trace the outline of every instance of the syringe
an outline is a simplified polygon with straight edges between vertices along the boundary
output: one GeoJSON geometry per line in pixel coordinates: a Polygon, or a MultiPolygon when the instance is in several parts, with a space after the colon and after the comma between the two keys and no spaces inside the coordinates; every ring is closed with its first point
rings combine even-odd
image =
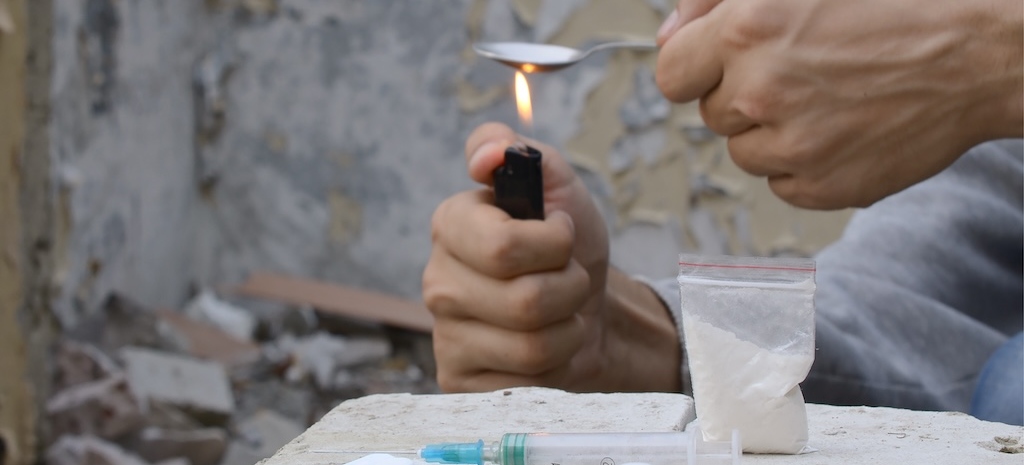
{"type": "MultiPolygon", "coordinates": [[[[417,455],[427,462],[443,464],[542,465],[614,465],[637,464],[662,465],[739,465],[742,448],[738,430],[733,432],[732,442],[706,442],[699,430],[694,433],[687,432],[633,433],[506,433],[500,441],[487,444],[482,440],[468,443],[449,443],[429,444],[418,450],[417,455]]],[[[323,450],[318,452],[360,452],[323,450]]],[[[366,453],[381,451],[360,451],[366,453]]]]}

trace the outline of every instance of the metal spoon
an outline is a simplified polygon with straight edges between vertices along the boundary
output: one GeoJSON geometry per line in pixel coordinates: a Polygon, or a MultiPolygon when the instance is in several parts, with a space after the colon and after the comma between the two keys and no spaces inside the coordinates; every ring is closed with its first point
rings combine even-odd
{"type": "Polygon", "coordinates": [[[519,42],[486,42],[474,44],[473,48],[476,53],[484,57],[489,58],[528,73],[535,72],[551,72],[575,64],[596,51],[613,48],[624,48],[653,50],[657,48],[656,43],[649,41],[621,41],[601,44],[584,51],[573,48],[555,45],[519,42]]]}

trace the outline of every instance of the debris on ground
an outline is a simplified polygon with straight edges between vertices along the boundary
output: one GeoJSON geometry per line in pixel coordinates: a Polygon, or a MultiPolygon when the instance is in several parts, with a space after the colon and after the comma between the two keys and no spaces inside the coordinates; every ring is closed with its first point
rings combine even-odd
{"type": "Polygon", "coordinates": [[[183,313],[194,320],[210,324],[240,340],[251,340],[257,326],[257,319],[248,311],[221,300],[208,291],[203,291],[186,306],[183,313]]]}
{"type": "MultiPolygon", "coordinates": [[[[251,465],[273,454],[342,401],[370,394],[402,392],[438,393],[429,335],[401,326],[397,328],[328,312],[318,314],[310,304],[292,304],[219,296],[205,291],[188,303],[189,311],[150,309],[119,293],[107,297],[99,314],[67,330],[56,348],[55,392],[45,404],[52,440],[44,455],[46,465],[251,465]]],[[[389,297],[413,309],[417,305],[389,297]]]]}

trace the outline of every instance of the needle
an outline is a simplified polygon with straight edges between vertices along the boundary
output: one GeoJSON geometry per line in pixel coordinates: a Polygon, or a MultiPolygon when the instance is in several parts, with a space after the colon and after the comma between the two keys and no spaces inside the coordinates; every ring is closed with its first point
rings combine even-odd
{"type": "Polygon", "coordinates": [[[371,454],[381,453],[382,454],[409,455],[414,455],[419,454],[419,451],[389,451],[357,450],[345,450],[323,449],[317,450],[310,450],[309,453],[348,453],[371,454]]]}

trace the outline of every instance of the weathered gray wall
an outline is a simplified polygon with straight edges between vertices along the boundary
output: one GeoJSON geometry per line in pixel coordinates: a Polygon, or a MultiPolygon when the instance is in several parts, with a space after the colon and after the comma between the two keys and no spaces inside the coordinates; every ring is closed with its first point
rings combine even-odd
{"type": "MultiPolygon", "coordinates": [[[[270,269],[332,280],[418,298],[421,272],[429,253],[429,220],[435,206],[450,194],[469,187],[462,156],[463,140],[472,128],[488,119],[516,123],[510,89],[512,70],[474,57],[468,46],[475,40],[534,40],[576,46],[617,38],[652,37],[671,1],[574,0],[56,0],[54,13],[51,149],[67,235],[58,274],[58,310],[66,324],[93,308],[107,291],[118,288],[148,304],[178,306],[193,284],[214,285],[235,281],[254,269],[270,269]]],[[[672,274],[679,249],[753,254],[810,253],[837,236],[846,215],[797,212],[771,197],[763,182],[743,175],[726,157],[724,143],[704,130],[693,106],[670,106],[658,95],[652,76],[654,53],[604,53],[559,74],[530,76],[534,92],[537,137],[562,147],[587,177],[614,230],[615,260],[630,271],[656,275],[672,274]]]]}
{"type": "Polygon", "coordinates": [[[197,54],[206,47],[205,35],[211,25],[202,1],[173,1],[55,0],[53,43],[51,149],[54,175],[62,200],[58,216],[67,232],[55,277],[59,292],[55,307],[65,324],[73,324],[77,315],[94,309],[109,290],[119,289],[154,305],[177,305],[183,298],[195,266],[189,258],[196,233],[194,214],[196,202],[194,132],[191,77],[197,54]]]}

